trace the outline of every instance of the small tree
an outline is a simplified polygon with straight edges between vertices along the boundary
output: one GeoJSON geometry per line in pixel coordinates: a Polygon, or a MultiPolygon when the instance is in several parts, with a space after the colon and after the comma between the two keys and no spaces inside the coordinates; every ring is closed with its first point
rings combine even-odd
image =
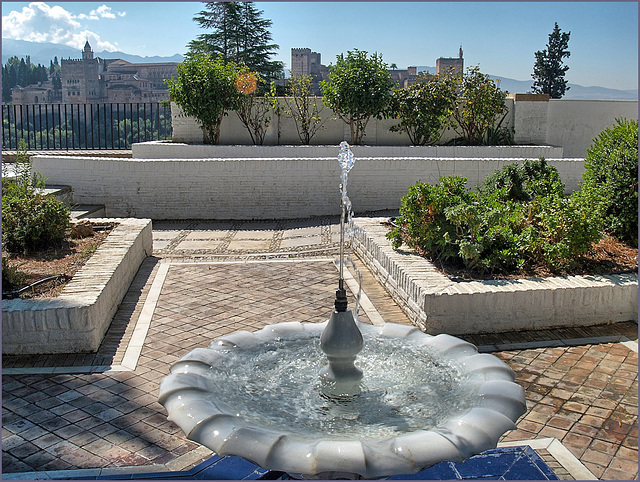
{"type": "Polygon", "coordinates": [[[561,32],[556,21],[553,31],[549,36],[549,41],[546,49],[534,53],[536,59],[532,76],[534,80],[533,89],[534,93],[540,93],[547,94],[552,98],[557,99],[561,98],[570,87],[567,87],[567,82],[564,78],[565,74],[569,67],[563,64],[563,58],[571,56],[567,49],[570,36],[570,32],[561,32]]]}
{"type": "Polygon", "coordinates": [[[248,131],[254,145],[263,145],[267,129],[270,125],[271,119],[269,112],[271,106],[267,96],[258,95],[258,84],[262,82],[256,73],[246,73],[240,75],[236,82],[236,86],[244,95],[236,112],[239,118],[248,131]]]}
{"type": "Polygon", "coordinates": [[[407,87],[393,91],[388,117],[396,117],[400,119],[400,123],[390,128],[391,132],[407,132],[412,145],[432,145],[439,141],[443,131],[449,124],[448,120],[452,113],[456,98],[455,82],[451,76],[437,76],[426,73],[417,77],[414,83],[407,87]]]}
{"type": "Polygon", "coordinates": [[[317,98],[311,98],[311,87],[312,79],[311,75],[306,75],[292,75],[288,84],[287,92],[291,99],[285,98],[286,108],[283,112],[292,118],[295,122],[298,135],[302,144],[308,145],[313,137],[322,126],[322,120],[321,113],[324,107],[318,103],[317,98]]]}
{"type": "Polygon", "coordinates": [[[505,103],[506,93],[501,90],[489,76],[480,72],[478,66],[467,68],[466,73],[462,76],[454,78],[458,85],[459,98],[452,114],[456,124],[454,128],[463,138],[466,145],[483,145],[488,129],[495,126],[498,117],[505,114],[508,109],[505,103]]]}
{"type": "Polygon", "coordinates": [[[329,66],[329,81],[321,81],[322,92],[327,105],[333,110],[336,115],[350,126],[351,144],[361,144],[368,123],[371,117],[382,118],[390,101],[393,82],[386,64],[382,61],[382,56],[375,53],[369,57],[366,51],[355,50],[347,52],[346,58],[343,54],[337,55],[336,64],[329,66]]]}
{"type": "Polygon", "coordinates": [[[246,67],[231,63],[225,63],[221,55],[214,60],[208,54],[194,54],[189,56],[177,66],[178,77],[166,80],[170,95],[173,101],[184,109],[186,114],[195,117],[202,127],[204,132],[204,143],[215,144],[219,143],[220,126],[223,117],[227,111],[240,109],[244,94],[236,86],[236,82],[240,74],[249,71],[246,67]]]}

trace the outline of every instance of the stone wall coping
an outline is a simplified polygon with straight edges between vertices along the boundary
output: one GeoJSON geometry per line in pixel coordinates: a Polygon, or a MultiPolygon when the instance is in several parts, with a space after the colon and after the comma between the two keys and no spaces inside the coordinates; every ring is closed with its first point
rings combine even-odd
{"type": "Polygon", "coordinates": [[[353,246],[361,259],[400,305],[414,323],[428,333],[468,334],[540,329],[573,326],[585,326],[637,319],[638,276],[634,274],[552,277],[506,280],[488,280],[456,283],[440,272],[427,260],[408,250],[394,250],[386,235],[388,229],[382,224],[387,218],[356,218],[355,223],[361,230],[353,246]]]}
{"type": "Polygon", "coordinates": [[[27,299],[3,300],[2,312],[3,354],[23,354],[93,352],[97,350],[117,308],[145,257],[152,254],[152,224],[150,219],[118,218],[91,218],[91,224],[117,224],[92,256],[67,284],[56,298],[31,300],[27,299]]]}

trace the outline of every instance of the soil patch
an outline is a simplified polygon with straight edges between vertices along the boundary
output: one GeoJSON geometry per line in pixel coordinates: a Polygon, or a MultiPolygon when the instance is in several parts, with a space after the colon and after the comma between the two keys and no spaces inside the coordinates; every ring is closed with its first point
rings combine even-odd
{"type": "MultiPolygon", "coordinates": [[[[37,299],[50,298],[58,296],[66,284],[87,261],[107,237],[115,225],[94,227],[94,231],[83,237],[75,239],[69,236],[60,247],[27,254],[9,255],[3,252],[1,257],[6,258],[9,268],[17,268],[21,278],[19,285],[12,287],[13,291],[30,285],[45,278],[62,275],[56,279],[40,284],[21,293],[18,297],[22,299],[37,299]]],[[[3,285],[3,291],[7,289],[3,285]]]]}

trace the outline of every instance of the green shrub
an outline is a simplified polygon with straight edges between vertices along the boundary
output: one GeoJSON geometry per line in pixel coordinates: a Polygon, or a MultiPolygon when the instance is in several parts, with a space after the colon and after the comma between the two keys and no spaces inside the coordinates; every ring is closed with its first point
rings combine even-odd
{"type": "Polygon", "coordinates": [[[60,245],[65,237],[69,222],[70,211],[62,202],[54,197],[46,196],[38,193],[38,189],[44,187],[44,178],[33,175],[30,157],[27,153],[25,144],[21,142],[15,164],[16,180],[3,179],[2,188],[2,235],[3,249],[8,252],[21,253],[43,249],[60,245]]]}
{"type": "Polygon", "coordinates": [[[490,195],[500,189],[505,189],[503,200],[520,201],[530,201],[537,196],[563,196],[565,187],[559,176],[556,168],[547,164],[544,158],[532,161],[526,159],[522,165],[515,163],[505,166],[491,175],[487,176],[482,184],[478,189],[481,194],[490,195]]]}
{"type": "Polygon", "coordinates": [[[602,131],[594,141],[585,158],[585,169],[582,186],[583,200],[600,213],[603,219],[605,232],[635,246],[638,241],[638,120],[617,119],[615,125],[602,131]]]}
{"type": "Polygon", "coordinates": [[[441,178],[438,184],[434,186],[426,183],[419,183],[411,187],[408,194],[403,198],[397,223],[399,227],[391,231],[388,236],[397,250],[403,242],[410,246],[427,251],[436,259],[441,259],[445,260],[457,256],[458,252],[456,226],[448,220],[445,212],[448,208],[473,203],[474,194],[466,192],[466,178],[452,176],[441,178]]]}
{"type": "Polygon", "coordinates": [[[35,193],[25,194],[18,192],[3,194],[2,205],[2,234],[3,248],[9,252],[27,252],[59,246],[65,238],[66,231],[69,226],[69,210],[62,202],[55,198],[35,193]]]}
{"type": "Polygon", "coordinates": [[[437,76],[426,73],[418,76],[410,86],[393,91],[388,114],[389,117],[399,119],[400,123],[391,127],[390,132],[406,132],[412,145],[432,145],[438,142],[445,128],[451,124],[449,120],[456,98],[455,82],[451,76],[437,76]]]}
{"type": "Polygon", "coordinates": [[[477,193],[465,191],[466,179],[454,176],[442,179],[434,186],[420,183],[413,186],[402,200],[397,226],[388,235],[397,250],[403,242],[434,260],[451,260],[462,264],[472,271],[486,273],[505,272],[542,265],[552,270],[570,266],[578,256],[585,254],[594,243],[600,239],[601,223],[598,213],[583,202],[580,192],[567,198],[563,195],[564,187],[555,170],[542,160],[509,165],[487,178],[477,193]]]}

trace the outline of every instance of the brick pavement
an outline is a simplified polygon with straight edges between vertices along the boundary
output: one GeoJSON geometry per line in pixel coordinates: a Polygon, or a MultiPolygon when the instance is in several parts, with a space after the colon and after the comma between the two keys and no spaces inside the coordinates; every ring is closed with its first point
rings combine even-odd
{"type": "MultiPolygon", "coordinates": [[[[119,468],[186,470],[211,455],[210,451],[187,440],[167,418],[157,399],[158,386],[172,363],[189,350],[207,345],[214,337],[240,329],[254,330],[279,321],[324,321],[330,313],[337,272],[327,255],[336,253],[337,218],[323,218],[288,222],[160,222],[154,224],[154,256],[145,261],[124,300],[98,354],[48,357],[3,357],[3,479],[35,471],[103,468],[117,475],[119,468]],[[166,277],[144,337],[144,344],[133,370],[121,365],[145,315],[145,303],[155,280],[162,276],[166,277]]],[[[526,389],[528,409],[513,431],[503,435],[502,442],[536,439],[542,446],[536,449],[563,479],[575,478],[575,458],[597,478],[626,480],[637,477],[637,323],[632,322],[600,327],[472,336],[466,338],[484,350],[505,342],[516,348],[493,352],[515,370],[518,382],[526,389]],[[557,346],[557,340],[567,340],[566,346],[557,346]]],[[[398,323],[409,323],[400,309],[356,259],[355,263],[363,273],[363,289],[383,319],[398,323]]]]}

